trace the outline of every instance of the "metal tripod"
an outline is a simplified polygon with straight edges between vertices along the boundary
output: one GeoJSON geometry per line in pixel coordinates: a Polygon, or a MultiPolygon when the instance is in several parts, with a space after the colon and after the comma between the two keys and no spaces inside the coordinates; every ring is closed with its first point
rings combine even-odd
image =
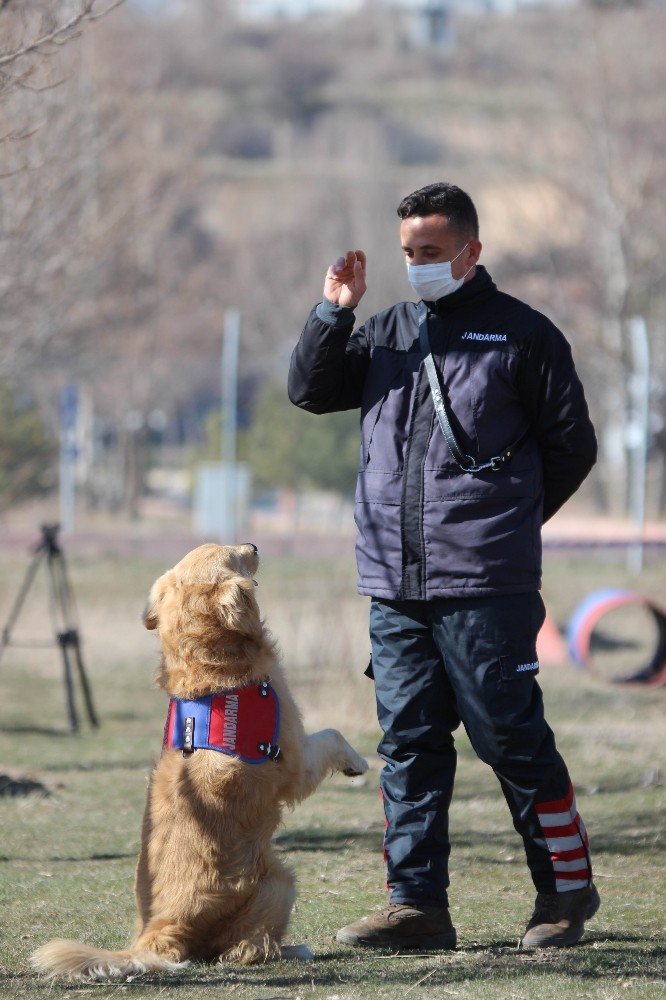
{"type": "Polygon", "coordinates": [[[79,731],[79,721],[74,692],[74,666],[78,674],[86,710],[90,724],[95,727],[99,725],[81,652],[74,597],[68,576],[64,554],[58,540],[59,524],[41,525],[42,538],[35,548],[33,559],[26,572],[23,582],[0,637],[0,660],[6,647],[11,644],[11,634],[40,566],[45,560],[48,573],[50,606],[56,641],[62,652],[64,673],[64,680],[70,729],[74,732],[79,731]]]}

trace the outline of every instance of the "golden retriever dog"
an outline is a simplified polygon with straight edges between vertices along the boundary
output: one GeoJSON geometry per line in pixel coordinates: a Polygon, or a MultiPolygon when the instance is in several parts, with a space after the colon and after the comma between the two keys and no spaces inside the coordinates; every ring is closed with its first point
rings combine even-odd
{"type": "Polygon", "coordinates": [[[32,956],[33,967],[45,974],[94,979],[176,969],[189,959],[228,959],[247,964],[278,957],[295,896],[294,875],[272,848],[272,837],[280,823],[282,807],[292,805],[312,794],[327,773],[338,771],[350,776],[364,773],[368,766],[337,730],[329,729],[306,736],[298,710],[288,689],[273,639],[262,621],[254,592],[258,558],[255,545],[224,546],[209,543],[196,548],[153,584],[144,615],[145,627],[158,632],[162,654],[155,681],[171,698],[163,752],[151,774],[134,885],[138,914],[136,939],[128,949],[115,952],[59,939],[40,947],[32,956]],[[241,756],[197,746],[196,711],[211,698],[224,698],[225,717],[216,719],[221,741],[237,739],[242,713],[248,732],[238,738],[245,750],[241,756]],[[270,702],[278,707],[258,735],[252,731],[257,719],[271,709],[270,702]],[[183,703],[184,721],[176,712],[183,703]]]}

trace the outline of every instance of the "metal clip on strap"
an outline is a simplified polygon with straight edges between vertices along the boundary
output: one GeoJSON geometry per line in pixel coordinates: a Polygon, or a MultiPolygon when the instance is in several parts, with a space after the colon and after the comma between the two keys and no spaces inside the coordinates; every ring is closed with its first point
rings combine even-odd
{"type": "Polygon", "coordinates": [[[189,716],[184,719],[182,740],[183,744],[181,753],[183,757],[190,756],[194,751],[194,739],[195,719],[193,716],[189,716]]]}
{"type": "Polygon", "coordinates": [[[270,760],[277,761],[281,755],[281,749],[279,745],[266,742],[262,742],[257,745],[257,750],[270,760]]]}
{"type": "Polygon", "coordinates": [[[450,422],[437,371],[430,347],[428,332],[428,310],[424,301],[420,301],[418,305],[419,334],[420,348],[430,385],[432,398],[439,424],[455,463],[464,471],[472,473],[489,470],[498,472],[513,455],[515,451],[525,440],[529,431],[525,432],[517,442],[485,463],[476,463],[474,459],[463,451],[458,442],[450,422]]]}

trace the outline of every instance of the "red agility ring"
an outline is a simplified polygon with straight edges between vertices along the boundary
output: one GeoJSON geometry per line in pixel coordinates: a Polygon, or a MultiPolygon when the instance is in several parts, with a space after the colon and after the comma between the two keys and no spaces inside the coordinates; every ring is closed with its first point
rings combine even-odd
{"type": "Polygon", "coordinates": [[[591,659],[591,641],[594,630],[601,618],[610,611],[620,606],[635,605],[642,606],[652,614],[658,630],[657,645],[654,654],[648,664],[632,675],[615,680],[619,683],[639,683],[657,687],[666,684],[666,613],[651,600],[633,591],[618,589],[604,589],[589,595],[575,610],[570,620],[567,630],[567,643],[570,656],[576,665],[582,669],[590,669],[591,659]]]}

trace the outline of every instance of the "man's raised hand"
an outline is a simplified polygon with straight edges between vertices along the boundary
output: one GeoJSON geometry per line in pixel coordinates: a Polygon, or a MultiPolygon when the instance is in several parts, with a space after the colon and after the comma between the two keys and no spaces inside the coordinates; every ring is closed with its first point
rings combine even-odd
{"type": "Polygon", "coordinates": [[[347,251],[345,255],[338,258],[328,269],[326,276],[324,288],[324,295],[326,299],[335,304],[353,309],[358,305],[366,290],[366,255],[362,250],[347,251]]]}

